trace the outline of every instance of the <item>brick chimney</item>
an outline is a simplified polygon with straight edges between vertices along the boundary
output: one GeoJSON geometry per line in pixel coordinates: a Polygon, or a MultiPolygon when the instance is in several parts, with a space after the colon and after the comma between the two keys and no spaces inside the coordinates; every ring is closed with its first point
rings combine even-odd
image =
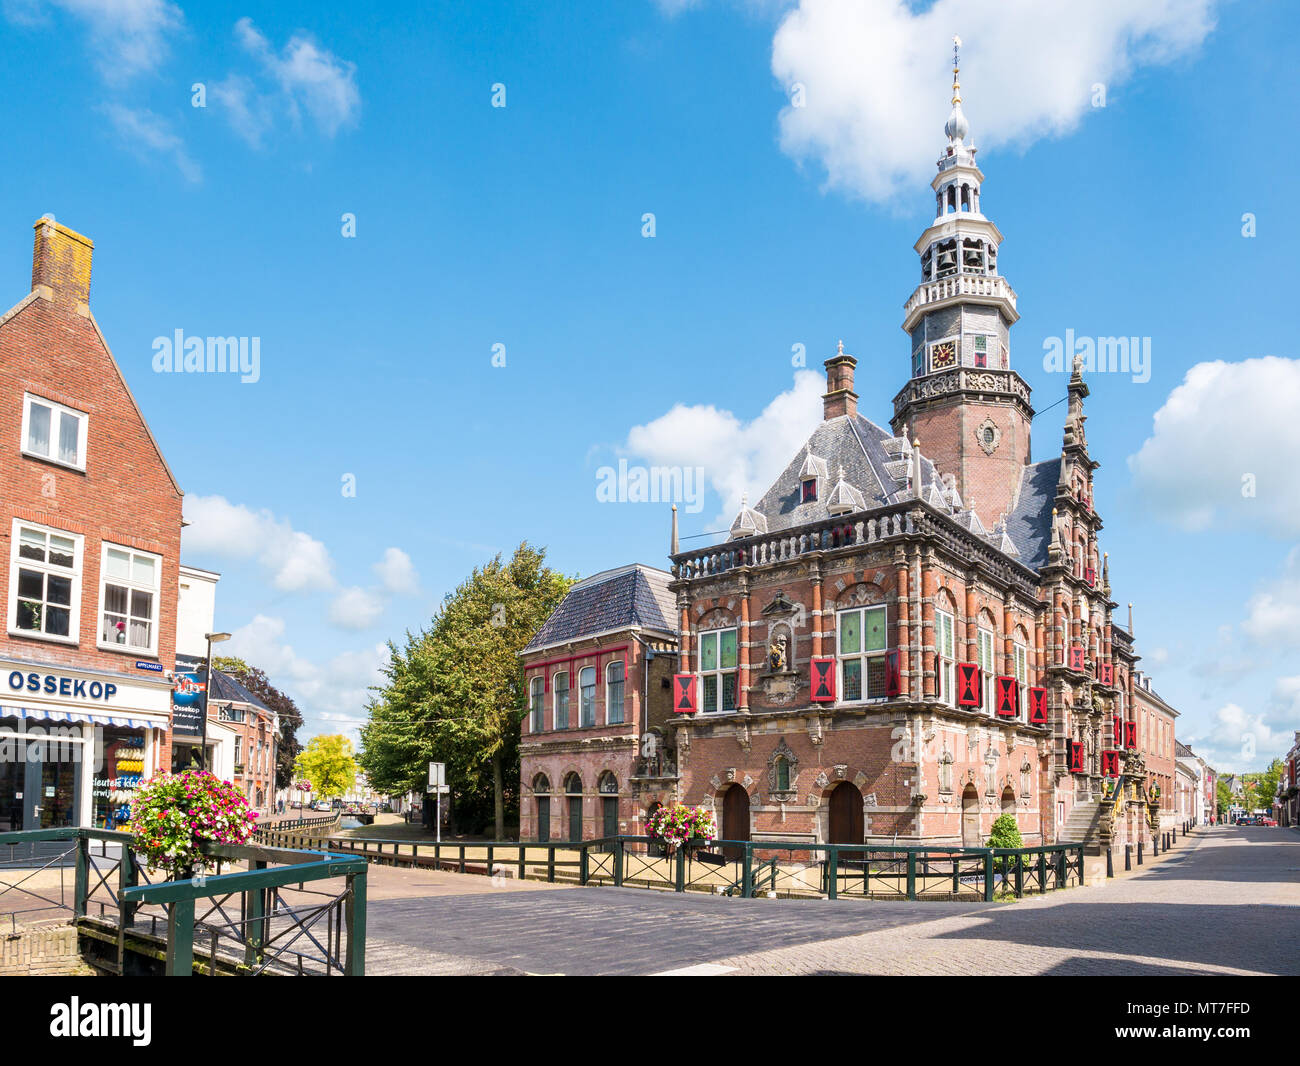
{"type": "Polygon", "coordinates": [[[44,298],[78,314],[87,315],[93,251],[93,242],[88,238],[58,223],[51,216],[45,216],[34,223],[35,235],[32,276],[32,290],[44,298]]]}
{"type": "Polygon", "coordinates": [[[844,352],[843,341],[839,341],[836,355],[824,363],[827,374],[827,392],[824,396],[824,419],[829,420],[846,415],[856,416],[858,395],[853,390],[856,361],[854,357],[844,352]]]}

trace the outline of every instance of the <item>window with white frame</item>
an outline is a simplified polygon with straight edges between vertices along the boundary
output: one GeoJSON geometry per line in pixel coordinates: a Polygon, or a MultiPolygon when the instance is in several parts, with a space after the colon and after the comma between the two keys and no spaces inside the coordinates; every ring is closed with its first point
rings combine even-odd
{"type": "Polygon", "coordinates": [[[78,639],[78,628],[82,559],[82,537],[17,521],[13,524],[10,587],[9,631],[73,643],[78,639]]]}
{"type": "Polygon", "coordinates": [[[553,720],[553,729],[568,729],[569,695],[569,676],[567,672],[558,672],[554,677],[553,681],[554,697],[553,720]]]}
{"type": "Polygon", "coordinates": [[[543,700],[544,678],[535,676],[530,682],[530,733],[539,733],[543,731],[544,704],[543,700]]]}
{"type": "Polygon", "coordinates": [[[101,647],[153,654],[157,647],[157,618],[162,559],[157,555],[104,543],[101,565],[101,580],[99,642],[101,647]]]}
{"type": "Polygon", "coordinates": [[[580,686],[580,726],[586,727],[595,725],[596,677],[596,667],[585,667],[580,670],[579,678],[580,686]]]}
{"type": "Polygon", "coordinates": [[[728,712],[737,710],[737,630],[732,628],[705,632],[699,634],[699,673],[701,680],[701,712],[728,712]]]}
{"type": "Polygon", "coordinates": [[[1013,645],[1013,670],[1018,690],[1019,707],[1023,715],[1028,705],[1028,697],[1027,693],[1029,681],[1028,650],[1026,646],[1018,642],[1013,645]]]}
{"type": "Polygon", "coordinates": [[[977,659],[981,672],[982,694],[982,709],[987,713],[994,713],[994,692],[995,678],[994,655],[994,635],[992,631],[982,628],[977,631],[977,659]]]}
{"type": "Polygon", "coordinates": [[[935,635],[938,660],[937,667],[937,677],[939,682],[941,699],[949,705],[956,706],[954,618],[952,614],[942,611],[935,611],[935,635]]]}
{"type": "Polygon", "coordinates": [[[886,682],[887,608],[881,605],[840,611],[837,620],[837,628],[840,700],[844,702],[856,702],[886,698],[886,682]]]}
{"type": "Polygon", "coordinates": [[[621,660],[608,663],[606,667],[606,694],[607,724],[620,724],[624,722],[625,663],[621,660]]]}
{"type": "Polygon", "coordinates": [[[25,393],[22,432],[22,453],[81,470],[85,470],[86,443],[88,424],[88,415],[50,400],[25,393]]]}

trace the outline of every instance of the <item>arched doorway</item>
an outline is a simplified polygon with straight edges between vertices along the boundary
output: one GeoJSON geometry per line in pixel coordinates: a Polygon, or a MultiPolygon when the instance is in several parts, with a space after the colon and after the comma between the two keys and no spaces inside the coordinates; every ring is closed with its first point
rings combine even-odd
{"type": "Polygon", "coordinates": [[[535,795],[537,824],[536,831],[536,839],[543,843],[550,841],[550,783],[545,774],[538,774],[534,781],[533,790],[535,795]]]}
{"type": "Polygon", "coordinates": [[[580,776],[575,773],[570,773],[565,780],[565,786],[568,820],[568,840],[573,841],[579,841],[583,839],[582,790],[582,782],[580,776]]]}
{"type": "Polygon", "coordinates": [[[610,772],[606,771],[599,778],[597,787],[601,797],[602,836],[607,838],[617,836],[619,831],[619,803],[617,778],[610,772]]]}
{"type": "Polygon", "coordinates": [[[962,847],[977,847],[981,845],[980,822],[980,816],[977,791],[973,783],[968,783],[962,793],[962,819],[961,823],[962,847]]]}
{"type": "Polygon", "coordinates": [[[840,782],[831,792],[829,798],[829,812],[827,842],[833,844],[864,844],[865,830],[862,794],[856,786],[849,782],[840,782]]]}
{"type": "Polygon", "coordinates": [[[1004,788],[1001,799],[1001,812],[1004,814],[1010,814],[1014,815],[1016,813],[1015,796],[1013,789],[1009,785],[1004,788]]]}
{"type": "MultiPolygon", "coordinates": [[[[749,797],[745,789],[739,784],[733,784],[728,787],[723,798],[722,839],[730,841],[750,841],[750,808],[749,797]]],[[[743,849],[738,847],[727,847],[723,849],[724,858],[734,861],[740,861],[743,857],[743,849]]]]}

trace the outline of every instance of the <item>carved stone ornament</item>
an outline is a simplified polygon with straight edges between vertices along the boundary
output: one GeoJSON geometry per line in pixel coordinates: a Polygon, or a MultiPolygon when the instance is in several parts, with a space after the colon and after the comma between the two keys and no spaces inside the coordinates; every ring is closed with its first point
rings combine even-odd
{"type": "Polygon", "coordinates": [[[833,770],[836,780],[841,781],[845,780],[847,773],[848,766],[843,764],[838,764],[833,767],[833,770]]]}
{"type": "Polygon", "coordinates": [[[782,672],[787,669],[788,657],[787,639],[783,633],[771,641],[769,645],[768,658],[769,668],[774,672],[782,672]]]}
{"type": "Polygon", "coordinates": [[[793,791],[798,771],[799,760],[793,751],[782,737],[767,761],[767,775],[768,791],[773,792],[779,792],[788,791],[778,788],[777,768],[778,760],[785,759],[789,769],[789,791],[793,791]]]}
{"type": "Polygon", "coordinates": [[[992,419],[987,417],[975,428],[975,438],[978,445],[986,454],[992,455],[1000,445],[1001,431],[992,419]]]}
{"type": "Polygon", "coordinates": [[[824,771],[820,771],[815,780],[816,785],[821,789],[825,789],[829,783],[829,779],[824,771]]]}

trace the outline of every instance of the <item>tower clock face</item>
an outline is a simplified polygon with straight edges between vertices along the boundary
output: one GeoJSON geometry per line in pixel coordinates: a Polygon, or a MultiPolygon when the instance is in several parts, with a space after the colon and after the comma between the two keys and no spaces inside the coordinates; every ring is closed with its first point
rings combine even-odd
{"type": "Polygon", "coordinates": [[[942,369],[955,365],[956,359],[955,342],[949,341],[936,344],[931,348],[931,363],[932,369],[942,369]]]}

